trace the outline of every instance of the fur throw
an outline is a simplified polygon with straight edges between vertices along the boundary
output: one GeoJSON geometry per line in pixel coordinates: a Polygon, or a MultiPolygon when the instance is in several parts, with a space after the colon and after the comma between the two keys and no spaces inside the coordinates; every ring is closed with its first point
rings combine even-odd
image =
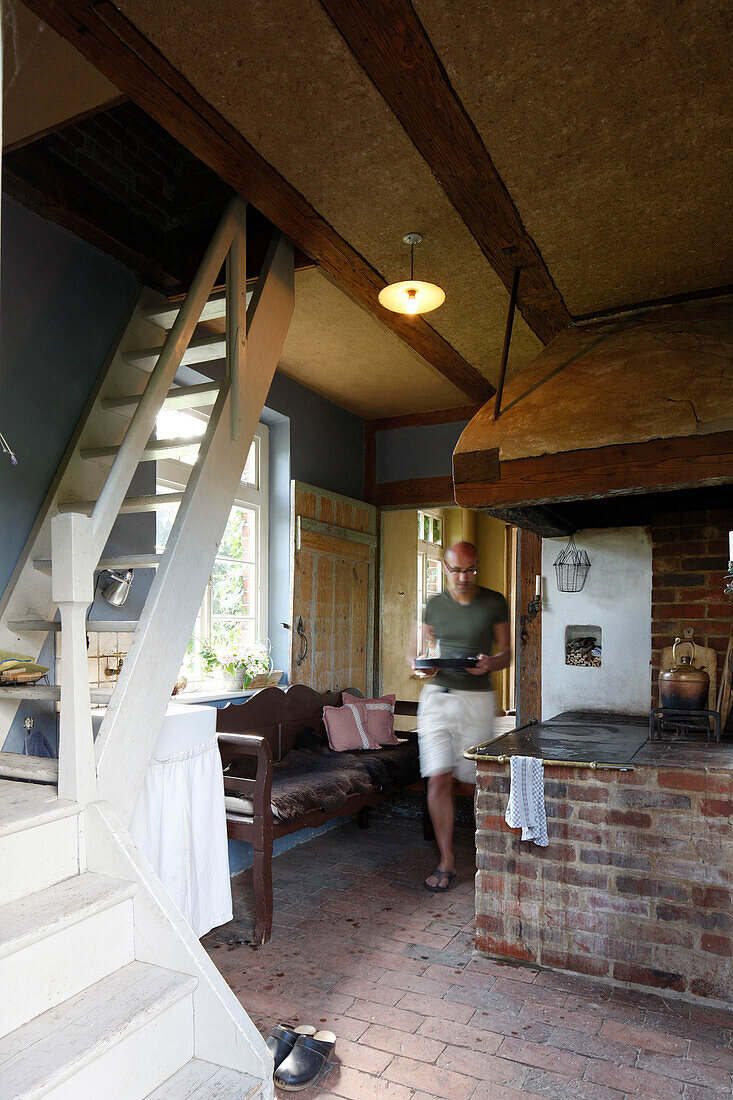
{"type": "Polygon", "coordinates": [[[401,745],[354,753],[293,748],[283,760],[274,765],[271,801],[281,821],[292,823],[315,809],[334,814],[351,795],[380,793],[405,786],[419,777],[417,747],[413,745],[401,745]]]}

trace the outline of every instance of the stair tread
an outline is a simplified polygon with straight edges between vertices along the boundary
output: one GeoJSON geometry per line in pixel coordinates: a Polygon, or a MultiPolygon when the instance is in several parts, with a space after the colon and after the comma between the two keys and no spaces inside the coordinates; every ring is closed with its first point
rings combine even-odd
{"type": "MultiPolygon", "coordinates": [[[[199,437],[187,437],[153,440],[146,444],[141,461],[147,461],[160,456],[186,452],[197,449],[201,444],[203,436],[199,437]]],[[[82,449],[80,453],[82,459],[89,461],[95,461],[115,457],[121,449],[120,444],[100,447],[82,449]]]]}
{"type": "MultiPolygon", "coordinates": [[[[126,498],[120,508],[119,515],[128,514],[140,511],[150,511],[162,506],[173,503],[177,504],[181,502],[184,496],[184,492],[173,492],[126,498]]],[[[59,512],[80,512],[91,515],[97,502],[93,500],[65,502],[59,505],[59,512]]]]}
{"type": "Polygon", "coordinates": [[[79,804],[63,799],[59,799],[55,792],[46,787],[4,779],[0,779],[0,837],[42,824],[46,822],[79,814],[79,804]]]}
{"type": "MultiPolygon", "coordinates": [[[[0,686],[0,700],[19,700],[23,699],[39,701],[60,701],[61,689],[59,685],[22,684],[15,686],[0,686]]],[[[90,699],[92,703],[105,705],[109,703],[113,689],[90,689],[90,699]]]]}
{"type": "Polygon", "coordinates": [[[49,1091],[127,1036],[192,992],[198,983],[196,978],[141,962],[132,962],[55,1007],[42,1013],[0,1039],[0,1096],[22,1099],[40,1095],[40,1090],[49,1091]]]}
{"type": "Polygon", "coordinates": [[[198,1059],[192,1059],[165,1082],[148,1095],[147,1100],[188,1100],[192,1098],[199,1100],[249,1100],[257,1095],[262,1082],[246,1072],[231,1069],[198,1059]]]}
{"type": "Polygon", "coordinates": [[[89,872],[85,872],[11,902],[0,906],[0,958],[26,947],[34,942],[133,896],[136,890],[135,883],[89,872]]]}
{"type": "Polygon", "coordinates": [[[56,784],[58,780],[58,760],[45,757],[39,757],[18,753],[2,751],[0,755],[0,776],[24,779],[31,781],[56,784]]]}
{"type": "MultiPolygon", "coordinates": [[[[142,311],[143,316],[150,321],[165,329],[171,328],[180,311],[183,301],[171,303],[161,306],[146,307],[142,311]]],[[[203,307],[199,320],[204,321],[225,318],[226,314],[226,290],[211,295],[203,307]]],[[[248,292],[247,304],[252,293],[248,292]]]]}
{"type": "MultiPolygon", "coordinates": [[[[162,555],[153,553],[149,554],[131,553],[125,556],[104,558],[100,559],[96,567],[99,571],[107,569],[112,570],[122,570],[138,568],[154,568],[160,563],[162,555]]],[[[51,573],[51,559],[35,559],[33,565],[39,572],[51,573]]]]}
{"type": "MultiPolygon", "coordinates": [[[[208,334],[204,336],[195,338],[190,341],[180,360],[180,366],[212,361],[224,358],[226,354],[226,336],[222,334],[208,334]]],[[[122,357],[128,364],[152,371],[162,351],[162,345],[136,349],[123,353],[122,357]]]]}
{"type": "MultiPolygon", "coordinates": [[[[175,387],[169,391],[163,402],[163,408],[194,408],[198,405],[204,406],[213,404],[221,388],[221,382],[208,382],[195,385],[175,387]]],[[[134,407],[141,401],[142,394],[130,394],[102,399],[102,407],[108,410],[116,410],[134,407]]]]}
{"type": "MultiPolygon", "coordinates": [[[[134,632],[138,624],[138,620],[88,620],[86,624],[87,631],[91,633],[102,632],[134,632]]],[[[10,621],[6,624],[10,630],[20,632],[60,632],[62,623],[58,620],[46,621],[40,620],[28,620],[10,621]]]]}

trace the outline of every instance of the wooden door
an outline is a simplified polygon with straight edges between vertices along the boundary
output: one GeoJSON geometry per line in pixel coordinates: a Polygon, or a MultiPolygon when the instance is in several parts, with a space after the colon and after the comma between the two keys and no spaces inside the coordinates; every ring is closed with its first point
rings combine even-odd
{"type": "Polygon", "coordinates": [[[338,690],[351,686],[370,696],[373,691],[373,665],[376,544],[376,510],[373,506],[294,481],[291,485],[291,529],[293,533],[292,573],[291,652],[290,682],[305,684],[317,691],[338,690]]]}

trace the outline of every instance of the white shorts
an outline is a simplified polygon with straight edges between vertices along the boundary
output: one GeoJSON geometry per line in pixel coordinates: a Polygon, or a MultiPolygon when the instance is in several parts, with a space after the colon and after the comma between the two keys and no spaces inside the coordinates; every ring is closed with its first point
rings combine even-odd
{"type": "Polygon", "coordinates": [[[495,712],[494,693],[482,691],[445,691],[436,685],[428,684],[422,690],[418,705],[418,735],[421,773],[423,777],[450,772],[460,781],[475,784],[476,778],[475,761],[465,759],[462,754],[467,748],[492,739],[495,712]]]}

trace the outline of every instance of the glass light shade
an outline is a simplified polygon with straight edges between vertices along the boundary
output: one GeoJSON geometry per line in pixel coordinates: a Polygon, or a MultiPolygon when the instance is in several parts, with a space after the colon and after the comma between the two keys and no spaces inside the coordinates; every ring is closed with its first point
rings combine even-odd
{"type": "Polygon", "coordinates": [[[406,314],[420,314],[432,311],[445,302],[445,293],[437,284],[415,280],[407,280],[390,284],[380,291],[378,297],[380,304],[391,311],[406,314]]]}

